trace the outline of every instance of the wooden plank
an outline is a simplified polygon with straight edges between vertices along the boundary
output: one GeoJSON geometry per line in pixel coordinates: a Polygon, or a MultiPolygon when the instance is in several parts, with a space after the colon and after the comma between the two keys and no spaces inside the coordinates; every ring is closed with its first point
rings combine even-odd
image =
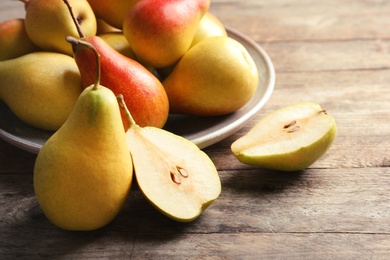
{"type": "Polygon", "coordinates": [[[387,18],[390,11],[390,1],[362,1],[356,0],[348,1],[348,5],[336,0],[319,2],[314,0],[305,0],[293,3],[289,0],[273,1],[263,1],[251,0],[247,1],[219,0],[213,0],[211,5],[210,12],[214,13],[225,25],[231,26],[240,31],[251,36],[258,42],[317,41],[343,41],[353,39],[365,39],[390,38],[390,31],[386,28],[390,28],[390,19],[387,18]]]}
{"type": "Polygon", "coordinates": [[[358,254],[364,253],[384,259],[390,249],[390,204],[387,199],[390,189],[390,168],[362,168],[335,170],[314,169],[294,174],[284,174],[260,170],[224,171],[220,172],[223,185],[223,191],[220,198],[195,222],[186,224],[174,222],[159,213],[147,203],[135,187],[132,192],[128,202],[122,212],[109,226],[95,232],[66,232],[55,227],[44,217],[34,197],[32,185],[32,174],[4,174],[0,176],[0,256],[42,256],[51,258],[59,255],[85,257],[105,257],[109,258],[123,256],[159,258],[171,256],[186,257],[201,257],[211,255],[233,259],[237,257],[272,256],[283,256],[290,250],[293,258],[307,257],[315,257],[323,255],[345,257],[351,259],[358,254]]]}

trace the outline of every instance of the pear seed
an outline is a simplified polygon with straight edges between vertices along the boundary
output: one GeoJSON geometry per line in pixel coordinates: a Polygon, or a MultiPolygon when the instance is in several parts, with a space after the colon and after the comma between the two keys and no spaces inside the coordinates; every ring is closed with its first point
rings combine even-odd
{"type": "Polygon", "coordinates": [[[177,175],[175,173],[171,172],[170,171],[170,175],[173,182],[177,184],[181,184],[181,182],[177,175]]]}
{"type": "Polygon", "coordinates": [[[177,167],[177,169],[182,176],[186,178],[190,175],[188,173],[184,168],[178,167],[177,167]]]}
{"type": "Polygon", "coordinates": [[[296,126],[292,128],[291,128],[286,132],[288,133],[292,133],[297,131],[300,130],[300,126],[296,126]]]}
{"type": "Polygon", "coordinates": [[[288,128],[296,124],[296,121],[294,120],[284,126],[284,129],[288,128]]]}

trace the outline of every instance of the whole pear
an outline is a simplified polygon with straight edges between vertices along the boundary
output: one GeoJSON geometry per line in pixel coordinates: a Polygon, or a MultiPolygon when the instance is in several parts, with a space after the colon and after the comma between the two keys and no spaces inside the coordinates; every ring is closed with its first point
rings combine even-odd
{"type": "Polygon", "coordinates": [[[209,12],[206,12],[202,18],[200,22],[192,42],[190,46],[193,46],[198,43],[202,40],[210,37],[217,36],[227,36],[227,32],[223,24],[222,23],[216,16],[209,12]]]}
{"type": "Polygon", "coordinates": [[[39,204],[43,212],[50,221],[61,229],[70,230],[93,230],[103,227],[114,219],[123,207],[130,191],[132,179],[132,160],[126,144],[125,134],[116,97],[111,90],[102,86],[97,82],[83,91],[76,103],[72,112],[62,127],[49,138],[38,154],[34,169],[34,190],[39,204]]]}
{"type": "Polygon", "coordinates": [[[250,55],[242,44],[232,38],[225,36],[218,36],[205,39],[194,46],[188,51],[178,63],[173,70],[163,82],[165,88],[167,93],[170,105],[170,113],[187,114],[203,116],[209,116],[222,115],[234,112],[246,104],[253,97],[258,85],[258,73],[256,65],[250,55]]]}
{"type": "Polygon", "coordinates": [[[210,5],[210,0],[142,0],[134,5],[130,10],[126,16],[123,25],[123,32],[140,61],[153,67],[157,68],[170,66],[179,60],[189,48],[191,44],[200,21],[204,14],[207,12],[210,5]]]}
{"type": "MultiPolygon", "coordinates": [[[[29,0],[26,7],[25,24],[27,33],[33,43],[43,50],[65,53],[65,54],[72,55],[72,47],[65,41],[66,36],[78,36],[78,32],[70,15],[67,7],[62,0],[29,0]]],[[[69,0],[70,4],[75,15],[76,19],[83,31],[87,35],[96,35],[97,27],[96,18],[87,0],[69,0]]]]}
{"type": "Polygon", "coordinates": [[[17,117],[24,122],[39,129],[54,131],[58,129],[65,121],[69,115],[80,94],[83,91],[79,70],[73,58],[64,54],[49,52],[34,52],[17,58],[0,62],[0,100],[3,100],[17,117]]]}
{"type": "MultiPolygon", "coordinates": [[[[95,64],[92,62],[94,58],[93,54],[82,42],[86,42],[94,46],[100,55],[101,67],[101,83],[111,89],[116,95],[121,94],[127,99],[128,106],[136,120],[138,120],[140,125],[145,126],[153,126],[161,128],[165,125],[169,112],[169,103],[167,95],[164,88],[161,83],[154,75],[138,62],[127,57],[119,53],[98,36],[88,36],[79,41],[74,38],[67,38],[73,45],[75,59],[80,71],[83,85],[85,87],[91,84],[94,80],[94,72],[96,68],[95,64]]],[[[123,120],[125,129],[128,128],[127,120],[123,120]]],[[[125,116],[122,111],[122,117],[125,118],[125,116]]]]}
{"type": "Polygon", "coordinates": [[[104,20],[108,24],[118,29],[122,29],[124,19],[127,13],[132,7],[136,3],[141,0],[113,0],[109,1],[95,0],[88,0],[88,1],[94,12],[97,18],[104,20]]]}
{"type": "Polygon", "coordinates": [[[130,46],[123,33],[124,32],[108,32],[102,34],[96,35],[101,38],[109,45],[118,52],[125,56],[130,58],[134,60],[138,59],[137,58],[134,53],[134,52],[130,46]]]}
{"type": "Polygon", "coordinates": [[[0,61],[16,58],[29,53],[34,52],[40,49],[31,41],[26,32],[25,28],[24,19],[18,18],[12,18],[7,20],[0,23],[0,61]]]}
{"type": "Polygon", "coordinates": [[[105,34],[105,33],[118,32],[122,32],[122,30],[116,28],[110,25],[102,19],[98,18],[97,19],[97,30],[96,35],[105,34]]]}

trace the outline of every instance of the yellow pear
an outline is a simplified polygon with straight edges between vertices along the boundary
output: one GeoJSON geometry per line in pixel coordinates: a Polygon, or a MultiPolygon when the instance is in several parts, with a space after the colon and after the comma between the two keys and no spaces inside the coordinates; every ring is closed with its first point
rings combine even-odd
{"type": "Polygon", "coordinates": [[[189,114],[203,116],[211,116],[228,114],[237,110],[246,104],[253,97],[258,85],[258,73],[256,65],[248,52],[242,44],[232,38],[225,36],[216,36],[205,39],[194,46],[187,52],[163,82],[170,104],[170,113],[189,114]]]}
{"type": "Polygon", "coordinates": [[[33,52],[40,50],[29,38],[26,32],[24,23],[24,19],[17,18],[13,18],[7,20],[0,23],[0,61],[19,57],[26,54],[33,52]]]}
{"type": "Polygon", "coordinates": [[[204,39],[215,36],[227,36],[227,32],[223,24],[222,23],[216,16],[209,12],[206,12],[200,21],[196,32],[192,42],[191,46],[193,46],[198,43],[204,39]]]}
{"type": "Polygon", "coordinates": [[[49,138],[38,154],[34,169],[34,190],[39,204],[43,212],[50,221],[60,228],[67,230],[93,230],[103,227],[114,219],[122,208],[128,196],[131,186],[133,170],[132,161],[127,145],[118,103],[115,94],[109,89],[99,85],[98,81],[93,85],[86,88],[81,94],[70,115],[62,127],[49,138]]]}
{"type": "Polygon", "coordinates": [[[262,119],[247,133],[232,144],[231,149],[236,158],[243,163],[270,169],[284,171],[297,171],[302,170],[310,166],[323,155],[331,146],[336,136],[337,132],[336,124],[334,118],[330,115],[318,104],[314,102],[301,102],[296,104],[287,106],[277,110],[271,113],[262,119]]]}
{"type": "MultiPolygon", "coordinates": [[[[76,37],[79,35],[75,25],[67,7],[63,0],[30,0],[26,2],[25,28],[29,37],[37,46],[43,50],[59,52],[67,54],[71,56],[73,54],[71,45],[64,39],[68,36],[72,36],[76,37]]],[[[70,5],[78,23],[82,29],[85,35],[96,35],[97,27],[96,18],[91,7],[87,1],[88,0],[69,0],[70,5]]]]}
{"type": "Polygon", "coordinates": [[[35,52],[13,59],[0,62],[0,100],[3,100],[17,117],[24,122],[39,129],[55,131],[65,122],[82,90],[81,77],[76,63],[72,57],[64,54],[49,52],[35,52]]]}
{"type": "Polygon", "coordinates": [[[214,164],[210,158],[192,142],[180,136],[174,134],[163,129],[150,126],[140,127],[131,116],[124,102],[123,97],[119,96],[121,105],[125,110],[128,116],[130,123],[130,127],[126,133],[128,145],[133,161],[136,180],[141,191],[146,198],[155,208],[168,217],[180,222],[189,222],[194,220],[198,217],[217,199],[221,192],[221,184],[218,172],[214,164]]]}

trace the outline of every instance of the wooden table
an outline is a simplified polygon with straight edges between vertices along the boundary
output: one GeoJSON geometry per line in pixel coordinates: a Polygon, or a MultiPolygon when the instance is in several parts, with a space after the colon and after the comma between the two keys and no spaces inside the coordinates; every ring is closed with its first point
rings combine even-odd
{"type": "MultiPolygon", "coordinates": [[[[0,140],[0,259],[71,258],[112,259],[389,259],[390,255],[390,22],[390,1],[276,0],[272,1],[260,0],[212,0],[211,10],[225,25],[240,31],[255,40],[270,55],[276,70],[276,86],[271,98],[259,113],[238,132],[205,150],[216,164],[222,181],[223,193],[200,218],[189,224],[176,223],[157,213],[134,188],[121,214],[108,226],[93,232],[65,232],[53,226],[44,216],[35,198],[32,183],[32,173],[35,157],[0,140]],[[295,173],[281,173],[243,165],[234,158],[229,149],[231,143],[246,132],[262,117],[273,110],[300,101],[316,101],[335,117],[338,125],[338,137],[327,154],[306,170],[295,173]]],[[[0,6],[0,20],[23,15],[23,9],[17,1],[2,0],[0,6]]]]}

